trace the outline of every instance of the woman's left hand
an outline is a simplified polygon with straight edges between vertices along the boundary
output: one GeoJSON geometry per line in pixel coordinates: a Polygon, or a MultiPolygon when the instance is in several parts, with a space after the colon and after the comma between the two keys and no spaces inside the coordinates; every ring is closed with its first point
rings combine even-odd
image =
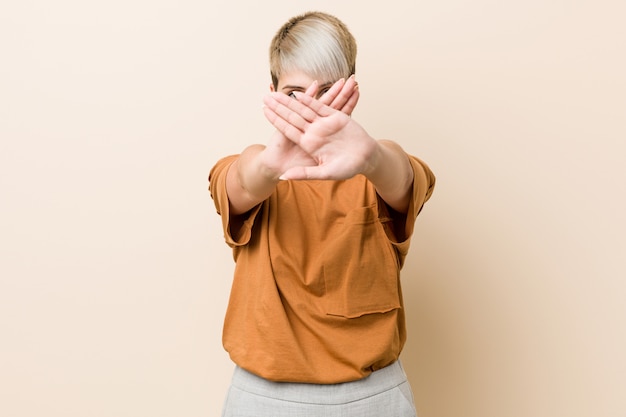
{"type": "MultiPolygon", "coordinates": [[[[332,179],[337,180],[350,178],[358,174],[367,172],[376,161],[372,160],[378,148],[378,142],[374,139],[356,122],[347,114],[323,103],[306,94],[296,93],[296,100],[282,93],[272,93],[264,98],[264,112],[267,119],[287,138],[312,157],[317,164],[313,166],[294,166],[282,174],[281,179],[332,179]]],[[[343,107],[351,104],[348,99],[343,107]]]]}

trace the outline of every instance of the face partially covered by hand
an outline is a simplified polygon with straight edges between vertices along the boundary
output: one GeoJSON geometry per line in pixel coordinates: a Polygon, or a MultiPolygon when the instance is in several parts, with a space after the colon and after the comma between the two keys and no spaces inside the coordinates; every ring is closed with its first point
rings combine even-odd
{"type": "Polygon", "coordinates": [[[359,95],[358,86],[353,76],[345,80],[340,80],[331,85],[327,83],[320,88],[319,83],[300,73],[282,76],[278,86],[278,92],[274,92],[264,98],[264,112],[267,119],[277,130],[277,134],[272,138],[263,155],[268,165],[279,167],[282,173],[281,179],[347,179],[366,170],[377,145],[376,141],[357,123],[350,116],[358,101],[359,95]],[[309,82],[308,87],[304,89],[305,82],[309,82]]]}

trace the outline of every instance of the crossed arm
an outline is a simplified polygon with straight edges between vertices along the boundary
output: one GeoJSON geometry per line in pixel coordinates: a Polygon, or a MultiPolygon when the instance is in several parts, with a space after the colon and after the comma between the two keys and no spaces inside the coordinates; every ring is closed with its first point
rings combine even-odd
{"type": "Polygon", "coordinates": [[[264,112],[267,119],[277,130],[267,145],[252,145],[244,150],[228,171],[226,184],[232,216],[244,213],[269,197],[280,180],[301,180],[310,179],[333,180],[347,179],[359,174],[366,176],[372,183],[383,200],[396,211],[405,213],[408,209],[412,187],[413,173],[408,157],[399,145],[391,141],[373,139],[350,115],[358,100],[359,92],[353,76],[346,80],[339,80],[318,101],[314,97],[317,91],[317,83],[313,83],[304,93],[296,93],[296,100],[282,93],[272,93],[264,98],[264,112]]]}

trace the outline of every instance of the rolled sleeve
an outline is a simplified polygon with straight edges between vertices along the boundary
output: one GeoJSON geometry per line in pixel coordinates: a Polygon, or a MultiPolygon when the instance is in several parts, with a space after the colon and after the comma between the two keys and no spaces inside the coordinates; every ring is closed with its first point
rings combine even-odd
{"type": "Polygon", "coordinates": [[[404,240],[391,242],[398,252],[400,264],[404,263],[405,258],[408,253],[411,239],[414,231],[415,222],[424,205],[432,195],[436,181],[433,173],[427,164],[418,158],[408,154],[409,159],[414,175],[412,190],[412,197],[410,201],[408,210],[404,219],[404,240]]]}
{"type": "Polygon", "coordinates": [[[261,208],[261,204],[256,206],[248,212],[237,217],[237,221],[242,223],[236,235],[231,234],[231,224],[233,220],[230,213],[230,207],[226,187],[226,180],[228,171],[232,163],[237,159],[238,155],[232,155],[223,158],[218,161],[211,170],[209,176],[209,189],[210,195],[214,202],[217,213],[221,216],[222,226],[226,244],[232,248],[245,245],[250,241],[252,228],[255,219],[261,208]]]}

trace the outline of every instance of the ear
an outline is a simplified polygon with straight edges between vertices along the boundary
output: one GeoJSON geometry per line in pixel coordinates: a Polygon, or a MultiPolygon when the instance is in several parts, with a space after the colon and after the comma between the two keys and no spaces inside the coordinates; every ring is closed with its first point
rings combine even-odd
{"type": "Polygon", "coordinates": [[[270,92],[275,92],[273,83],[270,83],[269,88],[270,86],[270,92]]]}

